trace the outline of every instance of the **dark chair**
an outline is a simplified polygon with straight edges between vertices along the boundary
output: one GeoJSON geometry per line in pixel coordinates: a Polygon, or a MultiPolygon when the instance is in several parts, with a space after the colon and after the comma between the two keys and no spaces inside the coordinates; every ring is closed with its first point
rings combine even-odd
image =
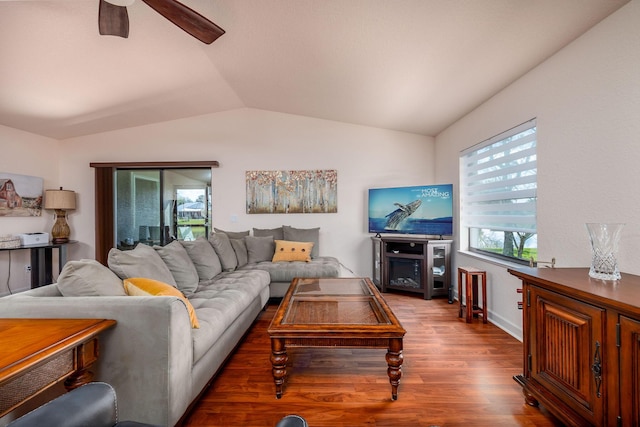
{"type": "Polygon", "coordinates": [[[280,420],[276,425],[276,427],[309,427],[305,419],[297,415],[287,415],[280,420]]]}
{"type": "Polygon", "coordinates": [[[108,384],[100,382],[92,382],[71,391],[35,409],[10,423],[6,427],[40,427],[44,426],[67,427],[115,427],[140,427],[152,425],[131,421],[118,421],[116,394],[114,389],[108,384]]]}

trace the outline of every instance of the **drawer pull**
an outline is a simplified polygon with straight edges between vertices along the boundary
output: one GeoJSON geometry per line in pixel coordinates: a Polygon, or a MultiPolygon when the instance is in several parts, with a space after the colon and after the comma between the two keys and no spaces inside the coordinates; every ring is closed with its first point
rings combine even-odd
{"type": "Polygon", "coordinates": [[[600,343],[596,340],[596,348],[594,356],[594,361],[592,365],[591,369],[594,374],[594,378],[596,383],[596,394],[599,399],[602,396],[600,391],[602,380],[602,371],[600,351],[600,343]]]}

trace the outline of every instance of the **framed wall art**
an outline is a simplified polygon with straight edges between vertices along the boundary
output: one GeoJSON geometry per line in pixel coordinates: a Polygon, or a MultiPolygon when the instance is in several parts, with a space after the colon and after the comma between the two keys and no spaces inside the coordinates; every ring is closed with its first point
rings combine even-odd
{"type": "Polygon", "coordinates": [[[41,216],[43,196],[43,178],[24,175],[5,173],[0,173],[0,217],[10,217],[14,216],[18,217],[41,216]]]}
{"type": "Polygon", "coordinates": [[[337,170],[282,170],[280,171],[246,171],[246,213],[251,214],[282,213],[337,213],[337,170]]]}

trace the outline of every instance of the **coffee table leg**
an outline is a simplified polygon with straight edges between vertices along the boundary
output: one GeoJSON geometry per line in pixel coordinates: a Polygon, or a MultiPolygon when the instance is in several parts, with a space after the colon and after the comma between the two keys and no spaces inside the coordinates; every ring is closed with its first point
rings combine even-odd
{"type": "Polygon", "coordinates": [[[403,347],[402,339],[389,339],[389,348],[386,356],[386,360],[388,364],[388,374],[392,388],[392,400],[397,400],[397,394],[401,376],[402,375],[401,368],[403,357],[402,351],[403,347]]]}
{"type": "Polygon", "coordinates": [[[284,381],[286,374],[286,366],[288,359],[284,342],[284,340],[276,338],[272,338],[271,341],[272,352],[271,357],[272,369],[276,390],[276,397],[277,399],[281,398],[284,381]]]}

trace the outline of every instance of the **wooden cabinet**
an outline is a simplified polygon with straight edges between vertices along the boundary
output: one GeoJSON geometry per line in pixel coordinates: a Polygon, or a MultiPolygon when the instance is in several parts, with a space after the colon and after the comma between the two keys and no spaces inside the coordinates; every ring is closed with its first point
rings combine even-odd
{"type": "Polygon", "coordinates": [[[373,282],[381,288],[383,292],[394,289],[422,294],[426,300],[436,296],[450,296],[451,275],[450,258],[451,240],[432,240],[424,238],[408,236],[385,236],[372,238],[373,244],[373,282]]]}
{"type": "Polygon", "coordinates": [[[640,426],[640,321],[621,315],[619,331],[620,343],[620,394],[623,398],[621,401],[621,418],[624,422],[623,425],[640,426]]]}
{"type": "Polygon", "coordinates": [[[541,404],[567,425],[640,426],[640,306],[640,276],[624,274],[618,282],[606,282],[589,278],[587,269],[579,268],[557,269],[529,269],[508,270],[523,281],[523,373],[515,378],[523,387],[526,402],[532,405],[541,404]]]}

